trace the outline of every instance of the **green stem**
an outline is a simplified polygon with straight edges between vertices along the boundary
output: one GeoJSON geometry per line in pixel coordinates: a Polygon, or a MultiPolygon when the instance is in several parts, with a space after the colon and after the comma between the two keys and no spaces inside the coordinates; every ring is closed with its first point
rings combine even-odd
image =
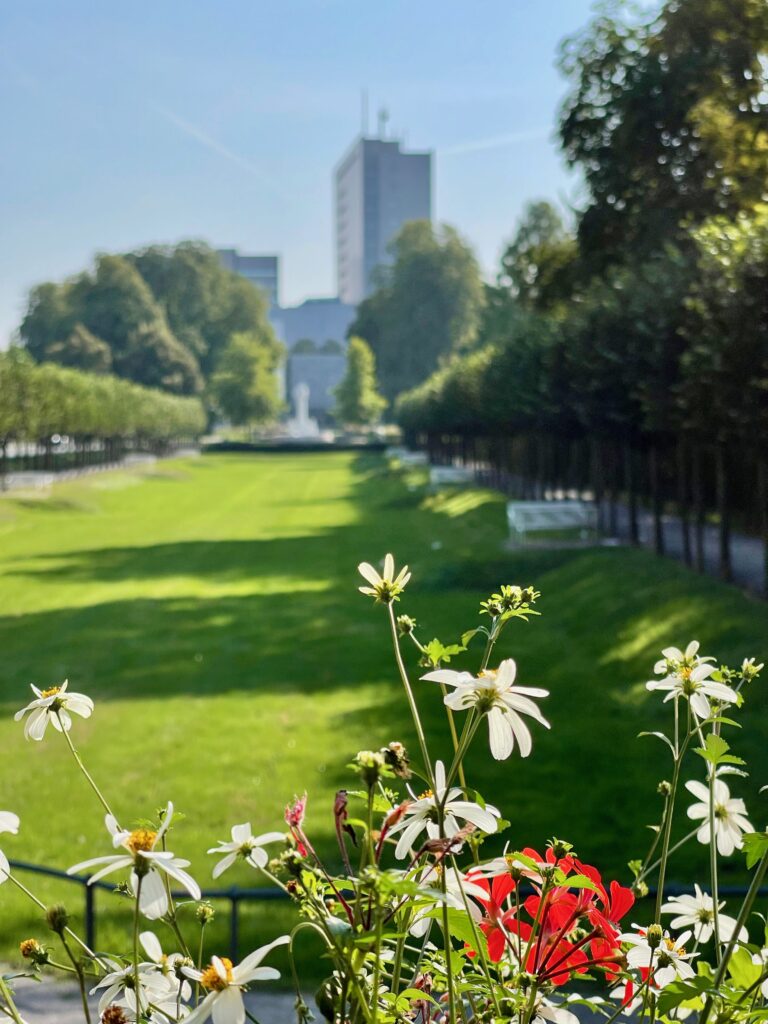
{"type": "Polygon", "coordinates": [[[660,912],[663,899],[663,892],[670,847],[670,842],[674,808],[682,762],[692,733],[690,727],[690,708],[688,708],[689,721],[685,739],[677,752],[675,757],[671,790],[667,805],[664,826],[664,834],[660,862],[657,894],[654,921],[660,923],[660,912]]]}
{"type": "MultiPolygon", "coordinates": [[[[64,929],[67,935],[75,941],[83,949],[85,953],[105,970],[110,969],[70,927],[64,929]]],[[[41,901],[22,883],[14,876],[14,875],[10,874],[6,877],[40,909],[45,913],[48,909],[45,904],[41,901]]]]}
{"type": "Polygon", "coordinates": [[[15,1005],[10,989],[4,979],[0,975],[0,994],[5,1002],[8,1012],[10,1016],[16,1024],[25,1024],[20,1015],[18,1010],[15,1005]]]}
{"type": "Polygon", "coordinates": [[[136,1011],[137,1021],[142,1015],[139,962],[140,905],[140,899],[143,879],[139,876],[137,887],[135,902],[133,928],[133,971],[136,1005],[136,1011]]]}
{"type": "Polygon", "coordinates": [[[64,931],[61,931],[59,936],[67,955],[70,960],[77,975],[84,1016],[87,1024],[91,1024],[91,1018],[88,1003],[85,979],[82,965],[79,960],[75,957],[66,939],[64,931]]]}
{"type": "MultiPolygon", "coordinates": [[[[727,967],[738,940],[739,933],[746,923],[768,868],[768,851],[759,863],[742,906],[732,934],[719,965],[712,987],[713,991],[717,992],[725,976],[727,967]]],[[[706,1024],[712,1009],[714,1000],[711,993],[707,999],[698,1024],[706,1024]]]]}
{"type": "MultiPolygon", "coordinates": [[[[445,705],[445,699],[447,696],[447,689],[444,683],[440,683],[440,687],[443,698],[448,720],[454,752],[454,756],[458,754],[459,740],[455,723],[454,713],[451,708],[445,705]]],[[[460,784],[466,796],[467,787],[463,764],[463,759],[458,766],[458,772],[460,784]]]]}
{"type": "MultiPolygon", "coordinates": [[[[668,855],[670,855],[676,851],[697,834],[700,826],[699,825],[669,848],[668,855]]],[[[644,879],[656,869],[661,864],[661,857],[648,867],[643,869],[637,877],[637,880],[640,881],[644,879]]],[[[665,818],[663,816],[662,822],[659,828],[658,833],[659,838],[661,837],[665,818]]]]}
{"type": "Polygon", "coordinates": [[[115,816],[95,781],[86,768],[81,758],[73,744],[68,731],[65,729],[60,717],[57,713],[63,734],[70,750],[78,766],[99,800],[102,806],[108,814],[115,818],[115,816]]]}
{"type": "Polygon", "coordinates": [[[387,606],[389,617],[394,650],[397,665],[406,694],[417,735],[428,781],[433,791],[435,787],[433,769],[427,746],[425,735],[412,689],[402,656],[393,606],[390,602],[387,606]]]}

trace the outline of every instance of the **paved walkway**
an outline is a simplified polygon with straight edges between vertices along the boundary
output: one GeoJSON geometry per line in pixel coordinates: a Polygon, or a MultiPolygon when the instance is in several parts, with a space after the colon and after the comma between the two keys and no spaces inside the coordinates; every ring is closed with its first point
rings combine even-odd
{"type": "MultiPolygon", "coordinates": [[[[28,1024],[85,1024],[78,990],[72,986],[54,981],[36,982],[22,979],[14,983],[17,1005],[28,1024]]],[[[249,1010],[258,1020],[260,1024],[293,1024],[296,1018],[294,1007],[295,995],[283,993],[251,993],[246,998],[246,1004],[249,1010]]],[[[93,1001],[93,1023],[99,1020],[95,1008],[97,1001],[93,1001]]]]}

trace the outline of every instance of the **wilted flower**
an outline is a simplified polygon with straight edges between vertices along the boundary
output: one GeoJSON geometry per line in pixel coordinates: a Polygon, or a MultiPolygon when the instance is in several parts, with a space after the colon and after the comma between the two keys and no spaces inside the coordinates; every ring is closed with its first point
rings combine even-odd
{"type": "Polygon", "coordinates": [[[357,588],[365,595],[374,597],[378,603],[390,604],[398,598],[412,576],[405,565],[396,576],[394,559],[391,554],[387,554],[384,561],[383,571],[382,575],[369,563],[362,563],[357,567],[360,573],[370,586],[357,588]]]}
{"type": "Polygon", "coordinates": [[[14,721],[20,721],[26,714],[30,714],[25,723],[25,735],[27,739],[42,741],[49,721],[59,731],[70,731],[72,723],[71,712],[88,719],[93,710],[93,701],[83,694],[67,692],[68,682],[66,679],[61,685],[42,690],[31,684],[31,688],[37,698],[15,714],[14,721]]]}
{"type": "Polygon", "coordinates": [[[19,951],[22,957],[29,960],[36,965],[43,965],[48,963],[49,957],[47,949],[36,939],[29,938],[22,941],[19,945],[19,951]]]}
{"type": "Polygon", "coordinates": [[[201,899],[200,889],[194,879],[184,870],[191,862],[176,857],[169,851],[156,848],[169,827],[173,812],[173,805],[169,802],[159,830],[140,828],[133,831],[121,830],[112,814],[105,817],[105,824],[112,837],[114,847],[123,847],[126,853],[95,858],[81,862],[68,869],[68,875],[100,865],[100,869],[88,879],[89,886],[109,873],[126,868],[131,868],[131,886],[134,893],[139,892],[140,911],[150,920],[159,919],[166,914],[169,906],[166,885],[162,875],[167,875],[181,884],[195,900],[201,899]]]}
{"type": "Polygon", "coordinates": [[[400,636],[406,636],[412,634],[415,629],[417,624],[415,619],[405,614],[404,614],[397,617],[396,622],[398,632],[400,636]]]}
{"type": "Polygon", "coordinates": [[[301,828],[303,824],[304,818],[306,812],[307,796],[306,791],[302,797],[295,797],[293,804],[286,805],[285,816],[285,822],[292,828],[301,828]]]}
{"type": "Polygon", "coordinates": [[[208,854],[215,855],[223,855],[221,860],[214,867],[212,875],[215,880],[239,859],[243,860],[256,870],[267,866],[269,858],[263,846],[269,843],[285,841],[285,834],[278,832],[269,832],[256,837],[252,835],[250,822],[231,827],[231,842],[220,841],[218,846],[208,850],[208,854]]]}
{"type": "Polygon", "coordinates": [[[66,930],[69,924],[69,914],[65,906],[60,903],[49,906],[46,910],[46,921],[51,931],[59,935],[66,930]]]}
{"type": "MultiPolygon", "coordinates": [[[[690,928],[697,943],[708,942],[714,932],[714,900],[695,883],[695,895],[686,894],[670,898],[661,908],[661,912],[677,914],[671,922],[672,929],[690,928]]],[[[719,938],[721,942],[729,942],[735,931],[737,922],[734,918],[722,913],[725,902],[718,902],[718,924],[719,938]]],[[[748,931],[742,927],[737,938],[743,942],[748,941],[748,931]]]]}
{"type": "Polygon", "coordinates": [[[528,715],[547,728],[549,724],[530,697],[542,698],[549,695],[545,689],[515,686],[516,664],[512,658],[502,661],[497,671],[486,670],[477,678],[469,673],[443,669],[428,673],[421,678],[430,681],[435,681],[454,688],[454,692],[444,697],[444,703],[453,710],[457,711],[475,707],[480,714],[487,714],[491,754],[495,759],[502,760],[511,756],[516,739],[523,758],[531,753],[532,743],[531,734],[521,716],[528,715]]]}
{"type": "Polygon", "coordinates": [[[273,968],[260,966],[263,959],[272,949],[290,942],[290,937],[286,935],[258,949],[245,958],[239,965],[235,966],[226,958],[213,957],[210,965],[202,971],[186,967],[183,972],[192,980],[199,983],[207,994],[201,1003],[185,1018],[186,1024],[200,1024],[212,1015],[216,1024],[242,1024],[245,1018],[242,988],[253,981],[278,980],[281,974],[273,968]]]}
{"type": "Polygon", "coordinates": [[[388,766],[391,768],[395,775],[404,780],[408,780],[412,775],[408,753],[404,745],[396,741],[392,741],[387,747],[381,748],[380,752],[383,756],[388,766]]]}
{"type": "MultiPolygon", "coordinates": [[[[742,848],[742,833],[753,832],[753,827],[746,817],[747,811],[743,800],[739,798],[731,798],[728,786],[717,777],[714,781],[714,828],[718,852],[723,856],[729,856],[734,850],[742,848]]],[[[703,820],[697,834],[699,842],[708,845],[710,841],[710,793],[708,785],[692,780],[685,783],[687,790],[701,801],[690,806],[687,811],[688,818],[703,820]]]]}

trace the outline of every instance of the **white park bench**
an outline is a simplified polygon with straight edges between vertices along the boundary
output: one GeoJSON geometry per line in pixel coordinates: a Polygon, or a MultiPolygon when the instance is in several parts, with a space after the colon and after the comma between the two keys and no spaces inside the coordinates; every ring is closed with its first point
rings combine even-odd
{"type": "Polygon", "coordinates": [[[434,487],[462,485],[472,483],[474,479],[473,471],[465,467],[451,466],[430,466],[430,474],[429,479],[430,485],[434,487]]]}
{"type": "Polygon", "coordinates": [[[426,466],[428,463],[428,457],[426,453],[419,451],[413,451],[407,448],[398,446],[391,446],[386,449],[385,456],[390,459],[395,460],[404,466],[414,467],[415,466],[426,466]]]}
{"type": "Polygon", "coordinates": [[[580,539],[585,540],[597,531],[597,509],[592,503],[575,500],[561,501],[531,501],[509,502],[507,506],[507,519],[512,538],[523,545],[529,534],[578,530],[580,539]]]}

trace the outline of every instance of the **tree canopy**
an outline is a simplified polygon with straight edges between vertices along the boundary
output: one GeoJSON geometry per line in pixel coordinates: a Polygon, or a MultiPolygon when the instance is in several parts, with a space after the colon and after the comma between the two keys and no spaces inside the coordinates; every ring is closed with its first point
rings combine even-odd
{"type": "Polygon", "coordinates": [[[334,391],[335,403],[334,416],[339,423],[360,426],[372,424],[378,420],[386,407],[386,400],[378,393],[376,381],[375,358],[369,345],[362,338],[352,337],[349,341],[347,352],[347,366],[345,375],[334,391]]]}

